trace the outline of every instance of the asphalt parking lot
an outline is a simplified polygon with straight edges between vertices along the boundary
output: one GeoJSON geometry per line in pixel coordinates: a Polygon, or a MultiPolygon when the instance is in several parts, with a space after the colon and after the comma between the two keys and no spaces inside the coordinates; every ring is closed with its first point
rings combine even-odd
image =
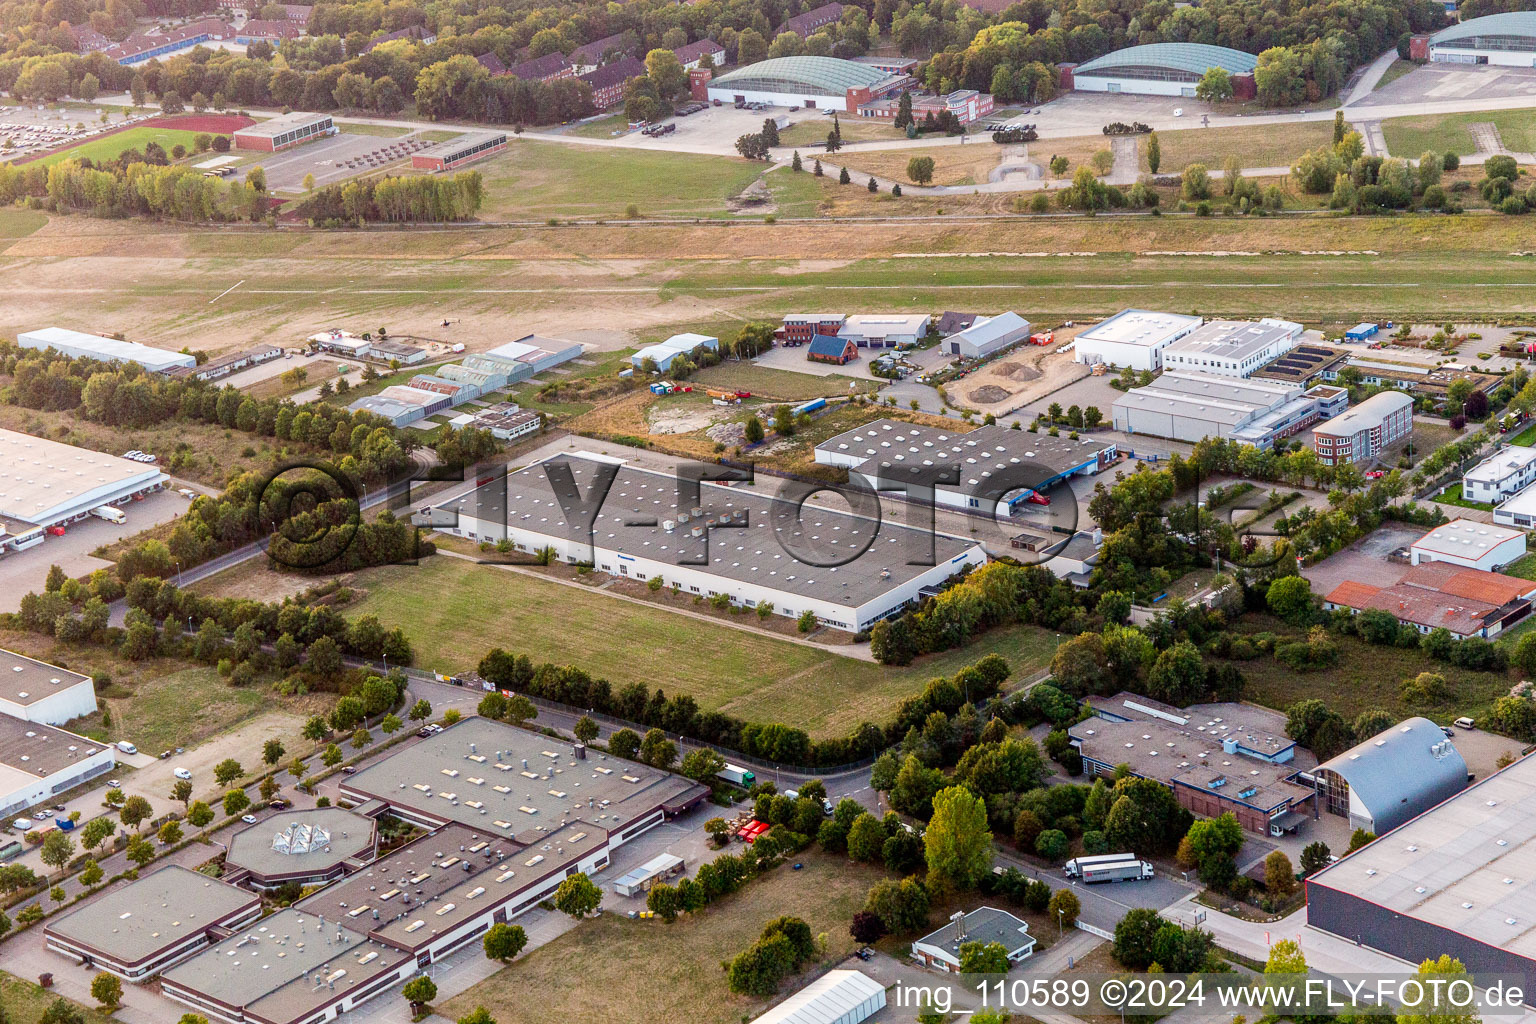
{"type": "Polygon", "coordinates": [[[171,488],[122,507],[127,518],[124,524],[115,524],[92,517],[70,525],[63,537],[48,536],[41,545],[0,557],[0,612],[13,612],[19,609],[21,598],[30,591],[41,591],[50,566],[58,563],[69,577],[79,577],[114,564],[89,554],[95,549],[176,518],[187,508],[188,500],[171,488]]]}
{"type": "Polygon", "coordinates": [[[1357,101],[1351,109],[1405,103],[1519,97],[1536,97],[1536,68],[1463,65],[1436,63],[1422,66],[1357,101]]]}
{"type": "Polygon", "coordinates": [[[406,163],[411,153],[432,145],[417,132],[394,138],[343,132],[332,137],[304,144],[284,152],[251,159],[247,166],[261,166],[265,172],[269,189],[275,191],[300,191],[306,175],[313,174],[316,186],[334,184],[368,171],[406,163]],[[361,164],[349,168],[348,161],[361,164]]]}

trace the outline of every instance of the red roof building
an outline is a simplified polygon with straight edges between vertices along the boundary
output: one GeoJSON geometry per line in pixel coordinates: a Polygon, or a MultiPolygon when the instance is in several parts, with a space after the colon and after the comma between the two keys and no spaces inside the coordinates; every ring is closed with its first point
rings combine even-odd
{"type": "Polygon", "coordinates": [[[779,28],[778,32],[794,32],[804,37],[827,25],[836,23],[840,18],[845,5],[837,2],[831,2],[786,20],[779,28]]]}
{"type": "Polygon", "coordinates": [[[561,79],[575,77],[574,68],[570,61],[563,53],[556,52],[520,63],[506,70],[505,74],[525,80],[545,83],[561,79]]]}
{"type": "Polygon", "coordinates": [[[600,111],[623,101],[625,86],[629,80],[646,74],[645,64],[633,56],[626,56],[617,61],[599,66],[593,70],[579,76],[581,80],[588,82],[592,89],[594,104],[600,111]]]}

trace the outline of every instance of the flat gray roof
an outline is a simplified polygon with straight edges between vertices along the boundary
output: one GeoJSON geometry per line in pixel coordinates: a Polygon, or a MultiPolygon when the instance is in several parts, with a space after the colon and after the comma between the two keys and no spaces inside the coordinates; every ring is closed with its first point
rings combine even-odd
{"type": "Polygon", "coordinates": [[[968,942],[999,943],[1011,954],[1036,942],[1029,934],[1027,923],[1006,911],[984,906],[967,913],[963,920],[963,934],[955,922],[949,922],[916,941],[946,949],[957,956],[960,945],[968,942]]]}
{"type": "Polygon", "coordinates": [[[577,819],[611,832],[661,806],[687,799],[699,786],[688,779],[591,750],[584,761],[574,758],[572,744],[474,715],[430,737],[421,740],[346,779],[343,789],[402,807],[415,809],[432,818],[458,822],[489,836],[505,839],[524,836],[533,829],[548,834],[577,819]]]}
{"type": "Polygon", "coordinates": [[[81,683],[90,683],[90,677],[30,658],[12,651],[0,649],[0,699],[25,706],[81,683]]]}
{"type": "Polygon", "coordinates": [[[161,975],[165,982],[177,984],[274,1021],[292,1021],[399,966],[410,954],[371,940],[354,929],[290,907],[244,927],[230,937],[161,975]]]}
{"type": "Polygon", "coordinates": [[[324,888],[298,905],[300,909],[336,920],[392,944],[415,951],[430,944],[468,919],[484,913],[486,907],[555,874],[560,874],[606,842],[609,832],[580,820],[550,834],[524,833],[529,844],[499,837],[492,832],[455,823],[412,842],[365,869],[324,888]]]}
{"type": "Polygon", "coordinates": [[[1485,778],[1308,879],[1309,883],[1357,896],[1397,914],[1422,920],[1526,957],[1536,956],[1536,758],[1525,757],[1485,778]]]}
{"type": "Polygon", "coordinates": [[[0,766],[44,779],[105,748],[102,743],[54,727],[0,715],[0,766]]]}
{"type": "Polygon", "coordinates": [[[323,872],[334,865],[360,855],[371,856],[375,843],[376,826],[374,820],[345,809],[332,807],[281,813],[237,833],[230,840],[226,861],[230,865],[247,869],[258,875],[268,876],[323,872]],[[302,843],[305,829],[322,829],[329,840],[308,846],[302,843]],[[298,848],[304,852],[282,852],[278,847],[290,845],[278,841],[279,834],[291,834],[300,840],[298,848]]]}
{"type": "Polygon", "coordinates": [[[1026,462],[1041,465],[1056,473],[1068,472],[1096,459],[1101,452],[1115,445],[1092,437],[1071,438],[1008,428],[998,424],[986,425],[970,430],[940,428],[884,418],[836,435],[817,445],[816,450],[873,463],[859,466],[859,471],[873,475],[874,466],[908,468],[925,464],[959,463],[961,470],[961,487],[984,483],[984,477],[1011,464],[1026,462]]]}
{"type": "Polygon", "coordinates": [[[1191,354],[1208,355],[1226,359],[1241,360],[1274,344],[1299,335],[1302,325],[1276,320],[1253,322],[1241,321],[1215,320],[1206,323],[1168,346],[1164,354],[1191,354]]]}
{"type": "Polygon", "coordinates": [[[329,121],[333,118],[330,114],[299,112],[290,112],[237,130],[234,134],[247,136],[272,138],[299,127],[324,120],[329,121]]]}
{"type": "Polygon", "coordinates": [[[414,155],[449,158],[484,143],[507,142],[506,132],[492,131],[470,131],[449,140],[435,144],[419,151],[414,155]]]}
{"type": "Polygon", "coordinates": [[[1077,340],[1101,341],[1146,347],[1155,347],[1166,342],[1170,337],[1200,324],[1201,317],[1165,312],[1151,311],[1131,308],[1124,310],[1076,335],[1077,340]]]}
{"type": "MultiPolygon", "coordinates": [[[[889,522],[861,518],[813,503],[797,508],[792,500],[773,498],[785,481],[763,476],[754,486],[701,483],[698,504],[704,519],[693,517],[687,503],[679,504],[679,482],[672,476],[626,465],[621,466],[592,526],[591,541],[600,548],[680,565],[696,564],[720,577],[856,608],[929,571],[933,566],[907,564],[928,554],[929,533],[889,522]],[[706,531],[702,537],[692,537],[692,528],[738,512],[745,513],[744,526],[706,531]],[[815,553],[816,560],[834,562],[850,558],[863,547],[862,553],[842,564],[817,568],[790,552],[815,553]],[[691,522],[679,520],[687,512],[691,522]]],[[[507,476],[504,487],[498,481],[438,507],[484,520],[503,516],[513,528],[583,542],[589,539],[580,526],[568,523],[545,466],[569,465],[578,497],[588,495],[602,461],[579,454],[557,456],[507,476]]],[[[959,558],[976,545],[941,534],[933,535],[934,566],[959,558]]]]}
{"type": "Polygon", "coordinates": [[[47,923],[47,933],[100,951],[114,960],[126,964],[137,963],[200,932],[238,912],[259,903],[259,896],[179,865],[170,865],[132,882],[124,883],[47,923]]]}

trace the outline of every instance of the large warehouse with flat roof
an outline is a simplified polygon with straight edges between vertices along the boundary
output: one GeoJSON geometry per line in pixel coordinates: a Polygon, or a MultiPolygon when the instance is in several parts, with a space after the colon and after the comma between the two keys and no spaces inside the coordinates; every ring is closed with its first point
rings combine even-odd
{"type": "Polygon", "coordinates": [[[1075,361],[1091,365],[1101,363],[1117,368],[1126,367],[1139,371],[1155,371],[1162,368],[1162,353],[1171,344],[1195,331],[1202,323],[1201,317],[1136,309],[1126,309],[1078,333],[1073,343],[1075,361]]]}
{"type": "Polygon", "coordinates": [[[1269,449],[1275,441],[1298,433],[1311,425],[1340,413],[1348,406],[1348,390],[1321,383],[1301,392],[1282,384],[1264,380],[1231,378],[1204,373],[1165,372],[1148,386],[1133,388],[1114,401],[1112,412],[1115,430],[1193,442],[1209,437],[1228,439],[1269,449]]]}
{"type": "Polygon", "coordinates": [[[1080,64],[1063,66],[1061,70],[1061,88],[1067,90],[1171,96],[1194,98],[1197,86],[1208,70],[1221,67],[1231,76],[1234,99],[1253,99],[1256,95],[1255,71],[1257,59],[1254,55],[1223,46],[1185,42],[1163,42],[1127,47],[1080,64]]]}
{"type": "Polygon", "coordinates": [[[47,947],[91,969],[105,970],[130,982],[144,982],[217,941],[229,930],[259,919],[262,908],[259,896],[183,866],[173,864],[109,891],[74,910],[49,918],[43,932],[47,947]]]}
{"type": "Polygon", "coordinates": [[[677,477],[631,466],[618,458],[578,451],[550,458],[418,514],[415,521],[472,541],[509,539],[517,551],[534,552],[550,547],[563,562],[591,562],[598,571],[643,582],[659,576],[665,584],[707,599],[724,593],[733,604],[759,608],[765,602],[777,614],[796,618],[807,612],[833,628],[856,633],[906,608],[923,590],[987,559],[981,544],[862,517],[740,485],[700,484],[696,505],[682,499],[677,477]],[[601,476],[612,475],[612,483],[590,523],[578,511],[601,476]]]}
{"type": "Polygon", "coordinates": [[[337,134],[338,130],[330,114],[292,112],[266,120],[236,131],[233,135],[235,149],[274,152],[281,151],[314,139],[337,134]]]}
{"type": "Polygon", "coordinates": [[[773,106],[792,106],[848,112],[911,81],[908,76],[896,74],[858,62],[834,57],[802,55],[767,59],[736,69],[707,82],[707,99],[730,103],[740,100],[749,103],[763,103],[773,106]]]}
{"type": "Polygon", "coordinates": [[[152,372],[161,372],[176,367],[195,368],[196,358],[188,353],[175,352],[117,339],[56,327],[48,327],[18,334],[17,341],[20,348],[41,351],[52,349],[72,358],[89,358],[116,364],[133,362],[152,372]]]}
{"type": "MultiPolygon", "coordinates": [[[[708,799],[708,788],[687,778],[478,716],[465,719],[348,777],[340,784],[340,798],[356,805],[332,818],[305,817],[302,832],[285,830],[272,839],[290,847],[287,857],[336,854],[336,829],[352,833],[353,818],[391,815],[429,830],[427,834],[331,883],[285,910],[237,928],[219,943],[162,975],[162,993],[223,1024],[311,1024],[333,1018],[381,994],[457,951],[476,944],[492,924],[510,921],[549,898],[562,881],[577,872],[596,874],[609,866],[613,850],[708,799]]],[[[249,831],[258,837],[282,817],[249,831]]]]}
{"type": "Polygon", "coordinates": [[[1307,879],[1308,925],[1413,963],[1449,954],[1474,974],[1501,973],[1536,977],[1536,758],[1524,757],[1453,795],[1307,879]]]}
{"type": "Polygon", "coordinates": [[[115,765],[114,747],[55,727],[0,715],[0,820],[9,819],[19,812],[111,771],[115,765]]]}
{"type": "Polygon", "coordinates": [[[1269,318],[1254,322],[1216,320],[1208,322],[1189,334],[1173,342],[1161,353],[1165,370],[1197,372],[1230,377],[1247,378],[1267,363],[1294,348],[1303,332],[1302,324],[1269,318]]]}
{"type": "Polygon", "coordinates": [[[1119,456],[1115,443],[1092,437],[1074,438],[1009,429],[997,424],[961,431],[883,418],[831,437],[815,447],[815,462],[845,468],[872,487],[890,487],[912,471],[949,465],[959,468],[958,484],[935,486],[935,502],[988,515],[996,513],[1001,499],[1011,508],[1027,498],[1029,491],[1043,491],[1070,477],[1092,475],[1114,463],[1119,456]],[[1015,473],[1021,478],[1004,485],[1015,473]]]}
{"type": "Polygon", "coordinates": [[[32,547],[43,540],[46,530],[86,518],[94,507],[121,503],[164,488],[170,477],[153,466],[23,433],[0,429],[0,553],[32,547]]]}
{"type": "Polygon", "coordinates": [[[0,648],[0,714],[24,721],[50,725],[61,725],[75,718],[94,713],[97,709],[92,678],[0,648]]]}

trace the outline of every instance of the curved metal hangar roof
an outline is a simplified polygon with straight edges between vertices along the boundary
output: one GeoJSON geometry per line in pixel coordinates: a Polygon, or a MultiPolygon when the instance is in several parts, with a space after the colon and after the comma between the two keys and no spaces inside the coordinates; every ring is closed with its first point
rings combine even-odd
{"type": "Polygon", "coordinates": [[[1209,68],[1220,67],[1232,74],[1252,74],[1256,67],[1256,56],[1231,48],[1199,43],[1157,43],[1128,47],[1085,62],[1074,69],[1074,75],[1095,74],[1111,77],[1125,70],[1139,68],[1160,68],[1202,76],[1209,68]]]}
{"type": "Polygon", "coordinates": [[[1431,44],[1456,48],[1521,50],[1536,50],[1536,10],[1494,14],[1468,20],[1435,33],[1431,38],[1431,44]]]}
{"type": "Polygon", "coordinates": [[[764,60],[738,69],[714,79],[709,84],[709,88],[733,89],[738,91],[761,92],[803,93],[841,96],[850,88],[866,88],[891,78],[887,72],[856,62],[838,58],[817,56],[792,56],[764,60]]]}

